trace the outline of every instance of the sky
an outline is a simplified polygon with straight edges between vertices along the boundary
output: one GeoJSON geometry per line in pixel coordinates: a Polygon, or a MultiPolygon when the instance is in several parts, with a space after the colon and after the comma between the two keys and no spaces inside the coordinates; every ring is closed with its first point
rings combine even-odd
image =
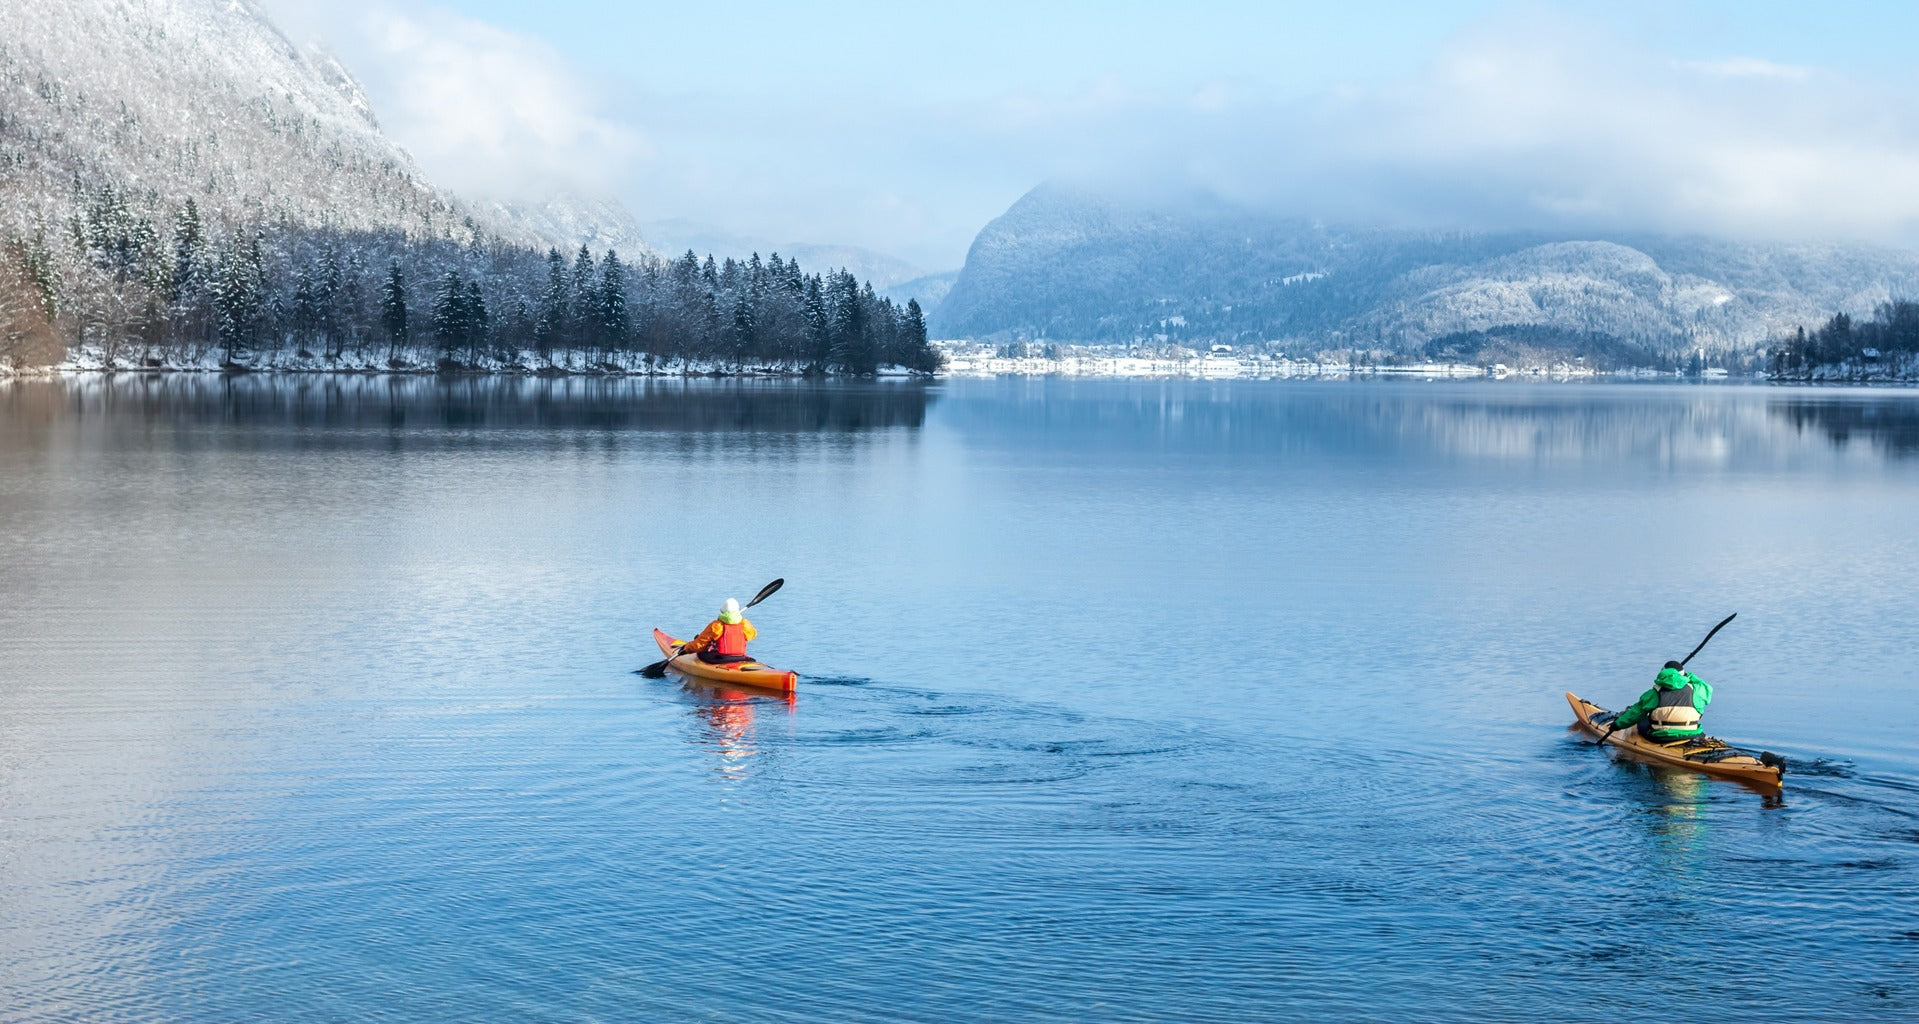
{"type": "Polygon", "coordinates": [[[974,0],[967,4],[737,2],[720,5],[508,0],[264,0],[289,35],[333,48],[362,81],[385,127],[435,180],[466,194],[534,200],[564,190],[619,198],[643,222],[767,242],[864,246],[934,271],[958,268],[976,232],[1042,180],[1076,180],[1149,193],[1207,193],[1292,214],[1404,226],[1678,231],[1800,240],[1919,241],[1919,78],[1903,42],[1919,36],[1919,4],[1702,0],[1526,3],[1480,0],[1284,2],[974,0]]]}

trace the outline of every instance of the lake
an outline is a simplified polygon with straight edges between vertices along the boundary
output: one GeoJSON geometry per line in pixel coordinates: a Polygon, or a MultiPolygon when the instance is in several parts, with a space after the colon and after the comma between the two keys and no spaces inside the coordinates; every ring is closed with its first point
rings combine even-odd
{"type": "Polygon", "coordinates": [[[1671,384],[955,380],[931,384],[182,375],[0,382],[0,1021],[284,1021],[1612,1020],[1651,1013],[1752,1020],[1919,1019],[1919,624],[1919,393],[1671,384]],[[1717,688],[1709,730],[1789,759],[1784,796],[1628,761],[1571,733],[1568,689],[1617,709],[1729,612],[1739,615],[1690,665],[1717,688]],[[753,611],[757,656],[802,675],[794,701],[640,677],[655,625],[684,635],[777,576],[787,586],[753,611]]]}

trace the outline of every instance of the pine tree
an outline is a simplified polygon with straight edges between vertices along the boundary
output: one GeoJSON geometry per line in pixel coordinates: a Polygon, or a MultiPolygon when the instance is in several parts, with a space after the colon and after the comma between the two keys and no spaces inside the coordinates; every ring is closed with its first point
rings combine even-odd
{"type": "Polygon", "coordinates": [[[478,281],[469,281],[466,286],[462,307],[462,324],[465,346],[469,354],[469,363],[477,363],[480,349],[490,332],[491,320],[478,281]]]}
{"type": "Polygon", "coordinates": [[[595,313],[594,260],[586,245],[582,244],[575,256],[569,290],[570,304],[568,322],[567,356],[570,364],[575,347],[593,347],[598,333],[595,313]]]}
{"type": "Polygon", "coordinates": [[[172,246],[173,271],[168,299],[182,334],[190,339],[204,342],[211,326],[207,300],[209,277],[213,270],[207,252],[207,242],[196,203],[190,198],[175,219],[172,246]]]}
{"type": "Polygon", "coordinates": [[[877,367],[877,354],[872,347],[868,311],[863,304],[858,282],[849,272],[841,271],[834,275],[828,293],[828,306],[831,318],[830,330],[831,334],[830,364],[843,372],[863,375],[872,373],[877,367]]]}
{"type": "Polygon", "coordinates": [[[732,333],[731,344],[732,354],[736,365],[744,365],[745,361],[754,351],[757,335],[757,323],[755,315],[745,292],[741,290],[736,296],[732,316],[732,333]]]}
{"type": "Polygon", "coordinates": [[[311,274],[303,269],[299,274],[294,295],[293,312],[293,324],[298,356],[302,358],[311,358],[310,344],[321,318],[320,306],[311,274]]]}
{"type": "Polygon", "coordinates": [[[382,291],[382,323],[389,341],[388,360],[390,366],[398,361],[400,351],[409,343],[410,335],[406,293],[401,270],[398,261],[390,263],[387,282],[382,291]]]}
{"type": "Polygon", "coordinates": [[[832,326],[820,278],[815,276],[806,280],[802,311],[802,316],[805,327],[805,350],[803,359],[810,373],[825,373],[831,360],[832,326]]]}
{"type": "Polygon", "coordinates": [[[218,323],[218,334],[224,349],[223,365],[235,365],[241,348],[254,340],[258,327],[258,320],[265,303],[265,276],[260,232],[243,233],[243,241],[221,248],[214,300],[218,323]]]}
{"type": "Polygon", "coordinates": [[[450,361],[468,337],[468,308],[465,288],[457,272],[449,270],[444,276],[432,314],[431,320],[435,337],[439,344],[442,361],[450,361]]]}
{"type": "Polygon", "coordinates": [[[344,350],[339,308],[342,298],[344,272],[335,246],[330,243],[323,250],[318,278],[315,285],[315,297],[317,308],[316,327],[326,339],[325,354],[330,361],[340,358],[344,350]]]}
{"type": "Polygon", "coordinates": [[[371,317],[363,317],[365,261],[358,247],[349,250],[343,270],[343,282],[338,303],[339,328],[343,347],[347,337],[351,337],[357,353],[363,358],[365,354],[364,344],[371,334],[371,317]]]}
{"type": "Polygon", "coordinates": [[[601,262],[601,280],[598,295],[599,332],[606,346],[611,349],[624,349],[632,332],[626,293],[626,271],[616,252],[609,249],[601,262]]]}
{"type": "Polygon", "coordinates": [[[553,350],[564,334],[569,305],[567,290],[567,278],[565,258],[555,247],[548,251],[546,259],[548,274],[547,286],[539,301],[535,319],[534,335],[535,347],[541,359],[548,365],[552,365],[553,350]]]}
{"type": "Polygon", "coordinates": [[[909,299],[904,314],[902,329],[902,343],[905,355],[900,364],[915,372],[931,374],[938,371],[944,362],[943,356],[929,344],[927,328],[922,308],[916,299],[909,299]]]}

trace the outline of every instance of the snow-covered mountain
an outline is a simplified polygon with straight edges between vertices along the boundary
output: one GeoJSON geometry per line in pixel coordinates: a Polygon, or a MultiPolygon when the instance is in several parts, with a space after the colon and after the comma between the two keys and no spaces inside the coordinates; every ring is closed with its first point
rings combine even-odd
{"type": "Polygon", "coordinates": [[[517,216],[463,201],[431,185],[403,149],[382,134],[371,105],[350,72],[329,54],[290,43],[252,0],[8,0],[0,4],[0,216],[0,236],[56,235],[106,189],[135,216],[159,220],[192,199],[210,224],[278,222],[352,232],[399,232],[414,238],[468,238],[478,229],[513,243],[572,247],[586,236],[579,225],[517,216]]]}
{"type": "Polygon", "coordinates": [[[931,318],[938,335],[1119,342],[1153,338],[1189,342],[1268,342],[1304,350],[1356,345],[1411,352],[1466,335],[1515,334],[1569,347],[1612,340],[1655,353],[1749,349],[1798,324],[1815,323],[1840,310],[1862,315],[1891,297],[1919,295],[1919,253],[1845,245],[1766,245],[1655,236],[1572,238],[1520,232],[1414,232],[1333,226],[1237,208],[1206,195],[1150,204],[1057,185],[1043,185],[981,231],[953,288],[931,318]]]}
{"type": "Polygon", "coordinates": [[[892,284],[880,289],[880,293],[902,305],[910,301],[918,301],[923,309],[934,309],[944,300],[958,276],[959,271],[946,271],[940,273],[930,274],[892,284]]]}
{"type": "Polygon", "coordinates": [[[652,251],[639,225],[624,205],[613,199],[588,197],[570,193],[561,193],[543,202],[521,202],[491,201],[480,203],[490,223],[533,239],[543,239],[569,253],[582,244],[595,252],[613,250],[632,258],[652,251]]]}
{"type": "Polygon", "coordinates": [[[471,201],[434,187],[380,127],[364,94],[338,60],[291,44],[251,0],[0,0],[0,376],[59,365],[117,370],[216,369],[233,373],[262,369],[554,373],[653,373],[692,367],[869,374],[891,365],[926,373],[939,365],[918,309],[888,301],[845,273],[808,273],[791,259],[665,261],[647,249],[633,220],[619,204],[564,195],[531,205],[471,201]]]}

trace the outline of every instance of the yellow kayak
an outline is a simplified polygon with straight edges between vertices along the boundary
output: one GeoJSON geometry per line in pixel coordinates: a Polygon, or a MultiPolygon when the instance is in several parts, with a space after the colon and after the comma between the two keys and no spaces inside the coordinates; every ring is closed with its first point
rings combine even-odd
{"type": "Polygon", "coordinates": [[[707,681],[754,687],[784,693],[795,692],[798,677],[794,672],[775,669],[755,661],[711,663],[702,660],[695,654],[674,655],[676,648],[683,642],[656,628],[653,634],[663,655],[669,656],[668,667],[687,676],[707,681]]]}
{"type": "MultiPolygon", "coordinates": [[[[1740,780],[1765,788],[1782,789],[1783,761],[1770,753],[1757,757],[1738,750],[1719,740],[1706,736],[1663,744],[1644,738],[1634,728],[1624,728],[1611,733],[1608,742],[1647,760],[1683,767],[1718,776],[1740,780]]],[[[1566,696],[1582,728],[1596,737],[1605,735],[1610,719],[1604,709],[1569,692],[1566,696]]]]}

